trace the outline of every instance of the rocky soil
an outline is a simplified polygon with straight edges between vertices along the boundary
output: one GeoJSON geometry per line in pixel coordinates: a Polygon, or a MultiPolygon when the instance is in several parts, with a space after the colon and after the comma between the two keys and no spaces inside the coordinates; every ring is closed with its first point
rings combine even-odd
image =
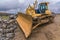
{"type": "Polygon", "coordinates": [[[19,30],[19,26],[15,31],[16,31],[15,34],[14,40],[60,40],[60,15],[56,15],[55,20],[54,18],[54,23],[49,23],[38,26],[37,28],[32,31],[31,35],[27,38],[25,38],[23,32],[22,32],[20,28],[19,30]]]}
{"type": "Polygon", "coordinates": [[[14,17],[13,19],[10,15],[10,18],[7,20],[0,20],[0,40],[60,40],[60,15],[56,15],[55,20],[54,18],[54,23],[45,23],[47,24],[40,25],[35,29],[32,31],[31,35],[27,38],[26,39],[21,29],[20,27],[19,29],[19,26],[14,17]]]}
{"type": "Polygon", "coordinates": [[[0,16],[0,40],[12,40],[15,36],[15,30],[17,27],[18,26],[16,21],[14,17],[13,16],[15,15],[13,15],[7,16],[10,18],[6,19],[5,20],[6,16],[0,16]],[[5,17],[5,18],[4,19],[4,17],[5,17]]]}

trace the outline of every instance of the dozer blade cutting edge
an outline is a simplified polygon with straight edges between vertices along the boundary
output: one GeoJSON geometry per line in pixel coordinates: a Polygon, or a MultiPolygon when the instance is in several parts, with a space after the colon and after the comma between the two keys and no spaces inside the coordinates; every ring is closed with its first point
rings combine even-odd
{"type": "Polygon", "coordinates": [[[30,35],[32,28],[32,17],[29,15],[24,14],[22,13],[18,13],[18,17],[16,19],[20,27],[24,33],[26,38],[30,35]]]}

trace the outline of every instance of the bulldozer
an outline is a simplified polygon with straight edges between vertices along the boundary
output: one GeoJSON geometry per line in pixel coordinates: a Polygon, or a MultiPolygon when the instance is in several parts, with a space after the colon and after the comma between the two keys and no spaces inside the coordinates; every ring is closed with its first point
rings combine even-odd
{"type": "Polygon", "coordinates": [[[54,15],[48,8],[48,6],[49,2],[43,2],[39,3],[39,5],[37,1],[35,1],[35,4],[34,2],[32,7],[29,3],[29,5],[26,10],[25,12],[26,13],[18,12],[17,18],[16,19],[18,23],[24,34],[26,38],[28,38],[32,31],[33,30],[39,26],[37,25],[39,25],[49,22],[53,22],[55,16],[54,15]],[[38,4],[38,6],[36,5],[38,4]],[[36,7],[37,6],[37,9],[36,7]]]}

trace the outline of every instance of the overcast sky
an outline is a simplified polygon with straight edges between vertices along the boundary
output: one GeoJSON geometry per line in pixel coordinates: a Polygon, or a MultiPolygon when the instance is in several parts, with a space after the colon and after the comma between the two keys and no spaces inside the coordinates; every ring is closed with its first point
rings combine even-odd
{"type": "MultiPolygon", "coordinates": [[[[0,0],[0,12],[4,11],[4,12],[11,12],[11,13],[15,13],[19,11],[24,12],[27,7],[29,4],[33,4],[34,0],[0,0]]],[[[57,6],[55,6],[55,3],[57,5],[56,3],[60,2],[60,0],[38,0],[38,2],[50,2],[50,8],[51,10],[57,9],[58,10],[60,8],[60,3],[58,8],[56,8],[57,6]],[[53,6],[54,8],[52,8],[53,6]],[[52,6],[51,5],[52,5],[52,6]],[[55,7],[54,6],[55,6],[55,7]],[[52,9],[51,8],[52,8],[52,9]]],[[[56,10],[55,10],[56,11],[56,10]]]]}

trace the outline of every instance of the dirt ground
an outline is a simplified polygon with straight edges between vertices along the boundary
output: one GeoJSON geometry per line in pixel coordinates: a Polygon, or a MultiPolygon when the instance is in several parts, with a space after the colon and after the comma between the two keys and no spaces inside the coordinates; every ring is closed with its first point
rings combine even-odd
{"type": "Polygon", "coordinates": [[[23,32],[19,29],[19,26],[15,31],[15,35],[14,40],[60,40],[60,15],[56,15],[55,20],[54,18],[54,23],[50,23],[49,25],[49,23],[42,25],[41,25],[32,31],[31,36],[30,34],[29,38],[26,39],[24,36],[23,32]]]}

